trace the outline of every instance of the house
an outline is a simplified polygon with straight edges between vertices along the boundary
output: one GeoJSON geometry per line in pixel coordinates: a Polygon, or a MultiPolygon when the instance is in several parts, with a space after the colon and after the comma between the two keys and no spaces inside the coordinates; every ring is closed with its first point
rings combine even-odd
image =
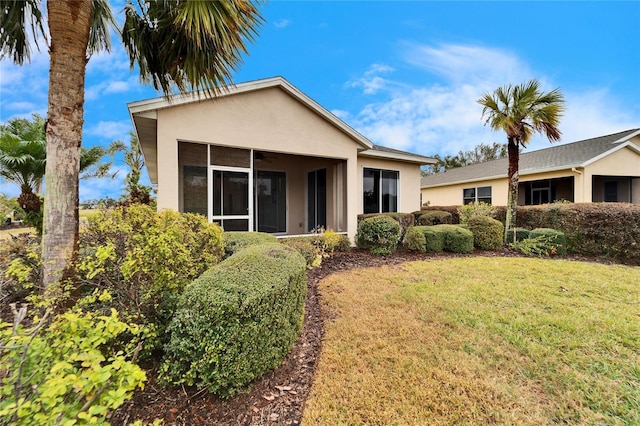
{"type": "MultiPolygon", "coordinates": [[[[548,203],[559,200],[575,202],[623,202],[640,203],[640,128],[548,148],[529,152],[521,152],[519,166],[519,205],[532,205],[548,203]]],[[[433,205],[461,205],[476,201],[500,205],[507,205],[508,183],[507,176],[508,158],[456,168],[421,178],[421,201],[433,205]]]]}
{"type": "Polygon", "coordinates": [[[436,162],[431,158],[377,146],[280,76],[231,86],[223,89],[213,98],[197,93],[145,100],[129,103],[128,107],[145,159],[151,182],[157,185],[157,208],[199,213],[222,225],[225,230],[258,231],[282,235],[304,235],[320,226],[355,237],[358,213],[413,211],[420,208],[420,166],[436,162]]]}

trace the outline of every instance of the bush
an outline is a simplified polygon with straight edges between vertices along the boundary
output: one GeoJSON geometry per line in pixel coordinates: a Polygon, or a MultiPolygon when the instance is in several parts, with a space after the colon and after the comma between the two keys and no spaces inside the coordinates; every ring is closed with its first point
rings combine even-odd
{"type": "Polygon", "coordinates": [[[230,256],[236,252],[248,246],[256,244],[269,243],[277,242],[277,238],[271,234],[259,232],[251,232],[234,231],[230,232],[225,232],[224,237],[225,243],[224,248],[226,257],[230,256]]]}
{"type": "Polygon", "coordinates": [[[417,224],[421,226],[429,226],[441,224],[452,224],[452,216],[449,212],[434,210],[428,211],[418,217],[417,224]]]}
{"type": "Polygon", "coordinates": [[[527,229],[523,228],[515,228],[515,230],[513,229],[507,230],[507,243],[512,243],[514,240],[514,230],[515,232],[515,241],[521,241],[525,239],[529,238],[529,233],[531,232],[527,229]]]}
{"type": "Polygon", "coordinates": [[[350,250],[351,246],[351,242],[348,236],[343,234],[340,234],[332,230],[326,230],[322,236],[322,240],[324,247],[325,251],[330,253],[337,252],[345,252],[350,250]]]}
{"type": "Polygon", "coordinates": [[[282,244],[262,244],[248,247],[236,253],[208,271],[188,286],[180,300],[178,309],[169,328],[171,336],[161,368],[161,379],[163,383],[176,385],[183,384],[196,386],[225,397],[232,396],[249,383],[270,369],[276,368],[295,342],[302,328],[307,283],[305,261],[296,251],[282,244]]]}
{"type": "Polygon", "coordinates": [[[445,234],[444,229],[441,229],[436,226],[415,226],[408,229],[403,245],[410,250],[424,252],[441,252],[444,248],[444,236],[445,234]]]}
{"type": "Polygon", "coordinates": [[[98,315],[77,309],[56,316],[50,323],[47,314],[40,319],[30,318],[34,325],[28,328],[20,324],[21,320],[16,320],[14,333],[12,324],[0,323],[0,359],[3,371],[0,382],[0,424],[20,425],[89,424],[106,424],[109,414],[130,398],[137,387],[143,388],[146,373],[131,361],[131,356],[111,348],[110,344],[124,334],[138,334],[138,327],[122,323],[114,309],[109,315],[98,315]]]}
{"type": "Polygon", "coordinates": [[[492,205],[482,202],[474,202],[469,204],[458,207],[459,224],[467,224],[471,218],[478,216],[489,217],[492,213],[494,211],[494,207],[492,205]]]}
{"type": "Polygon", "coordinates": [[[473,243],[475,247],[485,250],[498,250],[502,248],[504,235],[504,227],[502,223],[495,219],[484,216],[472,216],[467,223],[468,229],[473,233],[473,243]]]}
{"type": "Polygon", "coordinates": [[[415,226],[408,228],[403,241],[403,246],[409,250],[413,251],[426,252],[426,239],[424,234],[420,226],[415,226]]]}
{"type": "Polygon", "coordinates": [[[365,218],[359,223],[356,238],[358,248],[368,249],[371,253],[383,255],[394,253],[401,236],[400,226],[397,221],[386,215],[378,215],[371,217],[365,218]]]}
{"type": "Polygon", "coordinates": [[[40,238],[36,238],[28,234],[22,234],[4,241],[0,245],[0,302],[6,304],[26,298],[29,295],[37,291],[39,287],[42,263],[41,260],[41,251],[40,238]]]}
{"type": "Polygon", "coordinates": [[[358,226],[362,220],[373,217],[380,216],[384,216],[389,217],[395,220],[399,224],[400,228],[400,236],[399,241],[401,241],[405,234],[407,229],[415,223],[414,215],[411,213],[373,213],[369,214],[362,214],[358,215],[358,226]]]}
{"type": "Polygon", "coordinates": [[[543,247],[546,253],[540,253],[548,255],[557,254],[563,255],[567,253],[567,245],[566,238],[563,232],[548,228],[537,228],[529,232],[529,239],[539,239],[543,243],[543,247]]]}
{"type": "MultiPolygon", "coordinates": [[[[177,300],[185,286],[221,259],[223,252],[223,235],[220,226],[208,222],[203,216],[194,214],[181,214],[167,210],[157,214],[151,207],[144,205],[133,205],[98,212],[87,218],[88,224],[82,227],[80,238],[79,269],[80,279],[91,288],[109,288],[114,300],[103,305],[106,312],[112,307],[118,307],[125,321],[148,325],[149,332],[163,336],[163,331],[174,312],[177,300]]],[[[162,342],[149,336],[146,349],[153,350],[162,342]]]]}
{"type": "Polygon", "coordinates": [[[435,231],[443,234],[443,250],[456,253],[473,253],[473,235],[471,231],[455,225],[448,225],[444,224],[434,226],[435,231]]]}
{"type": "Polygon", "coordinates": [[[452,215],[452,224],[459,224],[460,220],[458,212],[459,206],[424,206],[420,209],[422,214],[428,211],[446,211],[452,215]]]}
{"type": "Polygon", "coordinates": [[[305,260],[307,268],[311,269],[321,263],[321,255],[315,245],[314,246],[315,237],[293,237],[289,238],[284,238],[280,240],[280,242],[294,249],[300,253],[305,260]]]}

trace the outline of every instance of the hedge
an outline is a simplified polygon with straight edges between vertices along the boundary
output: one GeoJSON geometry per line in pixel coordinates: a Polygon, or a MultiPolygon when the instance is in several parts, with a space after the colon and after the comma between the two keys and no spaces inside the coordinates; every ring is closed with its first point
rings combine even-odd
{"type": "Polygon", "coordinates": [[[433,226],[435,232],[442,233],[443,235],[443,250],[456,253],[473,253],[473,235],[470,230],[454,225],[441,224],[433,226]]]}
{"type": "Polygon", "coordinates": [[[397,245],[401,238],[401,228],[397,221],[387,215],[376,215],[363,218],[358,225],[356,240],[358,248],[368,249],[371,253],[384,255],[392,253],[396,251],[397,245]]]}
{"type": "Polygon", "coordinates": [[[554,254],[558,254],[563,255],[567,253],[567,242],[565,234],[562,232],[554,229],[548,228],[537,228],[530,231],[528,239],[533,239],[540,238],[545,245],[550,247],[550,251],[554,254]]]}
{"type": "Polygon", "coordinates": [[[240,250],[251,245],[266,243],[273,243],[277,241],[277,238],[271,234],[259,232],[232,231],[224,233],[225,244],[224,248],[226,257],[230,256],[240,250]]]}
{"type": "Polygon", "coordinates": [[[425,212],[418,217],[416,224],[421,226],[425,225],[428,226],[440,224],[452,224],[452,215],[450,212],[434,210],[425,212]]]}
{"type": "Polygon", "coordinates": [[[384,216],[389,217],[395,220],[400,226],[400,241],[406,233],[407,229],[411,226],[413,226],[415,221],[413,213],[393,213],[382,213],[360,214],[357,216],[358,224],[363,220],[367,218],[378,216],[384,216]]]}
{"type": "Polygon", "coordinates": [[[503,247],[504,231],[504,225],[499,221],[490,217],[482,216],[473,216],[468,221],[467,227],[473,233],[473,243],[475,247],[485,250],[498,250],[503,247]]]}
{"type": "Polygon", "coordinates": [[[404,247],[412,251],[429,252],[440,252],[444,250],[445,230],[434,226],[415,226],[408,229],[404,241],[404,247]]]}
{"type": "Polygon", "coordinates": [[[178,309],[169,327],[171,338],[165,349],[165,356],[160,370],[162,383],[176,385],[184,384],[206,389],[223,397],[232,396],[253,380],[270,370],[277,367],[292,347],[302,329],[306,289],[306,265],[301,255],[293,249],[277,242],[250,246],[240,251],[209,270],[187,287],[180,300],[178,309]]]}

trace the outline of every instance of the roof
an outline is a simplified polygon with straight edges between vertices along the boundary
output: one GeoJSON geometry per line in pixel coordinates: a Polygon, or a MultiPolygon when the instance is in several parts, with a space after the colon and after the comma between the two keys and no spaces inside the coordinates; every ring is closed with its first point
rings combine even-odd
{"type": "MultiPolygon", "coordinates": [[[[640,134],[640,129],[636,128],[618,133],[555,146],[535,151],[521,153],[519,161],[519,176],[544,172],[584,167],[622,148],[629,147],[640,154],[640,145],[630,140],[640,134]]],[[[456,168],[421,178],[421,188],[442,186],[460,183],[501,178],[507,177],[508,157],[495,160],[456,168]]]]}
{"type": "Polygon", "coordinates": [[[160,97],[132,102],[127,104],[140,144],[145,155],[148,171],[152,182],[157,180],[157,111],[166,108],[230,96],[237,94],[277,87],[281,89],[326,120],[355,141],[359,146],[360,154],[367,156],[405,161],[422,165],[436,163],[435,159],[398,150],[376,146],[368,139],[318,103],[298,89],[282,77],[274,77],[222,87],[213,94],[205,91],[192,92],[185,94],[179,94],[168,97],[160,97]]]}

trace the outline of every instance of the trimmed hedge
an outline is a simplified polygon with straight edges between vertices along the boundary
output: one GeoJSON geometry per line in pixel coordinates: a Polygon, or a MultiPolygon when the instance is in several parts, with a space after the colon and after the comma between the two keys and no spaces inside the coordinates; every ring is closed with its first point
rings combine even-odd
{"type": "Polygon", "coordinates": [[[452,214],[448,212],[444,211],[439,211],[435,210],[433,211],[428,211],[420,215],[417,220],[416,224],[420,226],[429,226],[441,224],[452,224],[452,214]]]}
{"type": "Polygon", "coordinates": [[[291,238],[286,238],[280,239],[280,243],[292,248],[299,252],[305,260],[307,268],[311,269],[317,261],[318,251],[314,243],[316,237],[293,237],[291,238]]]}
{"type": "Polygon", "coordinates": [[[472,253],[474,248],[473,241],[473,235],[470,230],[454,225],[440,224],[442,225],[436,225],[432,227],[435,231],[443,234],[443,250],[456,253],[472,253]]]}
{"type": "Polygon", "coordinates": [[[204,388],[223,397],[231,397],[253,380],[279,365],[294,344],[302,329],[306,289],[306,267],[304,259],[293,249],[277,242],[250,246],[240,251],[209,270],[187,287],[180,300],[178,309],[169,327],[171,338],[165,349],[165,355],[161,368],[161,381],[167,384],[177,385],[182,384],[204,388]]]}
{"type": "Polygon", "coordinates": [[[435,226],[415,226],[408,229],[404,241],[404,245],[408,250],[424,252],[440,252],[444,250],[444,246],[445,230],[438,228],[435,226]]]}
{"type": "Polygon", "coordinates": [[[500,221],[486,216],[473,216],[468,220],[467,227],[473,234],[473,243],[475,247],[485,250],[498,250],[503,247],[504,227],[500,221]]]}
{"type": "Polygon", "coordinates": [[[549,247],[552,252],[554,248],[556,250],[550,254],[558,254],[563,255],[567,253],[567,242],[565,234],[562,232],[554,229],[548,228],[537,228],[529,232],[529,239],[541,238],[542,242],[549,247]]]}
{"type": "Polygon", "coordinates": [[[395,220],[400,226],[400,240],[402,240],[407,230],[410,226],[413,226],[415,221],[413,213],[372,213],[370,214],[358,214],[358,225],[363,220],[369,218],[379,216],[384,216],[389,217],[395,220]]]}
{"type": "Polygon", "coordinates": [[[277,238],[271,234],[258,232],[234,231],[224,232],[225,246],[225,256],[227,257],[242,249],[251,245],[277,242],[277,238]]]}
{"type": "Polygon", "coordinates": [[[368,249],[371,253],[384,255],[394,253],[401,238],[401,228],[397,221],[387,215],[377,215],[362,219],[358,225],[356,240],[358,248],[368,249]]]}
{"type": "Polygon", "coordinates": [[[506,231],[507,233],[507,243],[512,243],[513,241],[513,234],[515,230],[515,239],[517,242],[525,240],[525,239],[529,238],[529,236],[530,230],[523,228],[521,228],[517,227],[519,228],[511,229],[506,231]]]}

